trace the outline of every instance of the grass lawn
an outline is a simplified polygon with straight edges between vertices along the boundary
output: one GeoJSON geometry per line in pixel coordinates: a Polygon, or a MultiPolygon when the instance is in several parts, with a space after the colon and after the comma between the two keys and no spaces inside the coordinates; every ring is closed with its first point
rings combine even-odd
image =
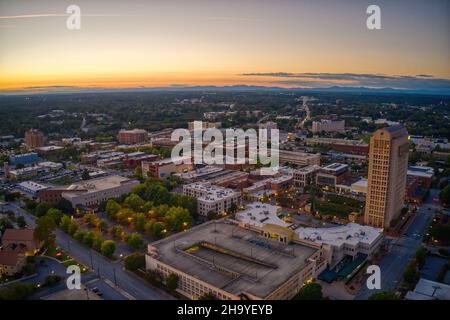
{"type": "Polygon", "coordinates": [[[45,256],[47,256],[55,258],[60,261],[63,262],[72,258],[59,248],[57,247],[51,247],[53,248],[49,248],[45,253],[45,256]]]}
{"type": "Polygon", "coordinates": [[[361,212],[363,204],[357,200],[335,195],[327,195],[325,200],[316,200],[315,205],[315,209],[320,212],[321,215],[330,215],[339,217],[344,218],[348,216],[352,212],[361,212]]]}
{"type": "Polygon", "coordinates": [[[81,273],[85,273],[89,271],[89,269],[87,267],[73,259],[69,259],[71,260],[67,260],[63,263],[65,267],[69,267],[71,265],[76,265],[80,267],[81,273]]]}
{"type": "Polygon", "coordinates": [[[74,182],[73,178],[69,176],[65,176],[65,177],[58,178],[50,181],[52,184],[57,185],[69,185],[73,183],[74,182]]]}

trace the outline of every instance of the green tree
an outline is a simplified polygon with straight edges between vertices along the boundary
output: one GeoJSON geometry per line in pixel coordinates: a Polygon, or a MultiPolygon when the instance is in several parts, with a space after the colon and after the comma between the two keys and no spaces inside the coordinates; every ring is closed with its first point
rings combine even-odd
{"type": "Polygon", "coordinates": [[[399,298],[393,293],[392,292],[382,291],[383,292],[378,292],[373,294],[368,297],[368,300],[399,300],[399,298]]]}
{"type": "Polygon", "coordinates": [[[416,260],[418,264],[419,268],[422,268],[425,263],[427,254],[427,250],[422,246],[416,251],[416,260]]]}
{"type": "Polygon", "coordinates": [[[101,234],[97,232],[95,232],[92,244],[92,248],[97,251],[101,251],[101,247],[103,243],[104,240],[103,239],[101,236],[101,234]]]}
{"type": "Polygon", "coordinates": [[[404,280],[410,284],[413,284],[419,279],[420,275],[417,269],[416,263],[412,261],[407,266],[403,274],[403,276],[404,280]]]}
{"type": "Polygon", "coordinates": [[[106,240],[102,243],[101,248],[101,252],[104,256],[108,257],[112,257],[115,251],[116,247],[115,242],[111,240],[106,240]]]}
{"type": "Polygon", "coordinates": [[[146,221],[147,223],[147,218],[145,214],[143,213],[139,213],[134,217],[133,224],[136,230],[141,231],[143,231],[145,227],[146,221]]]}
{"type": "Polygon", "coordinates": [[[116,201],[112,199],[111,199],[107,201],[107,202],[105,210],[107,216],[110,218],[114,219],[116,215],[120,210],[121,208],[120,204],[116,201]]]}
{"type": "Polygon", "coordinates": [[[133,210],[128,208],[122,208],[116,215],[116,220],[121,224],[129,224],[135,214],[133,210]]]}
{"type": "Polygon", "coordinates": [[[33,284],[31,284],[19,282],[20,283],[15,283],[7,286],[7,287],[0,288],[0,300],[23,300],[33,293],[34,289],[34,288],[33,284]]]}
{"type": "Polygon", "coordinates": [[[72,223],[71,218],[66,215],[61,218],[61,220],[59,226],[61,229],[62,230],[67,233],[69,232],[69,228],[71,224],[72,223]]]}
{"type": "Polygon", "coordinates": [[[57,285],[57,284],[64,278],[59,275],[50,275],[46,277],[44,282],[44,286],[53,287],[57,285]]]}
{"type": "Polygon", "coordinates": [[[17,219],[17,221],[16,221],[18,226],[20,229],[24,229],[25,228],[27,224],[24,217],[23,216],[19,216],[17,219]]]}
{"type": "Polygon", "coordinates": [[[316,283],[308,283],[310,284],[305,284],[294,297],[293,300],[321,300],[323,299],[322,288],[320,284],[316,283]]]}
{"type": "Polygon", "coordinates": [[[151,219],[147,221],[144,227],[146,233],[150,235],[153,235],[153,226],[156,222],[156,220],[155,219],[151,219]]]}
{"type": "Polygon", "coordinates": [[[84,223],[89,224],[87,225],[93,226],[95,223],[97,218],[95,214],[91,213],[88,213],[84,215],[83,218],[84,223]]]}
{"type": "Polygon", "coordinates": [[[87,233],[82,230],[78,229],[73,235],[74,238],[79,241],[82,242],[86,234],[87,233]]]}
{"type": "Polygon", "coordinates": [[[208,220],[212,220],[217,219],[218,215],[216,212],[211,210],[211,211],[208,212],[207,215],[208,220]]]}
{"type": "Polygon", "coordinates": [[[238,207],[236,203],[232,202],[234,203],[231,203],[229,210],[227,211],[232,214],[237,212],[238,207]]]}
{"type": "Polygon", "coordinates": [[[72,206],[71,202],[64,198],[62,198],[56,205],[55,207],[60,210],[64,213],[70,215],[74,214],[74,210],[72,206]]]}
{"type": "Polygon", "coordinates": [[[165,219],[170,227],[174,230],[179,231],[186,229],[191,225],[191,217],[188,210],[184,208],[180,207],[171,207],[167,212],[165,216],[165,219]]]}
{"type": "Polygon", "coordinates": [[[113,226],[109,229],[109,233],[115,238],[120,239],[122,238],[123,230],[124,230],[122,226],[116,225],[117,226],[113,226]]]}
{"type": "Polygon", "coordinates": [[[163,222],[157,221],[159,222],[155,222],[152,227],[152,235],[159,237],[165,234],[166,226],[163,222]]]}
{"type": "Polygon", "coordinates": [[[94,242],[95,236],[93,232],[86,232],[83,238],[83,243],[89,247],[92,247],[94,242]]]}
{"type": "Polygon", "coordinates": [[[47,202],[43,201],[36,206],[35,210],[35,214],[37,217],[41,217],[44,216],[51,207],[51,205],[47,202]]]}
{"type": "Polygon", "coordinates": [[[81,176],[82,180],[89,180],[90,178],[89,171],[87,170],[85,170],[83,171],[81,176]]]}
{"type": "Polygon", "coordinates": [[[141,254],[136,252],[128,256],[124,259],[125,267],[126,269],[131,271],[135,271],[139,269],[143,269],[145,266],[145,256],[141,254]]]}
{"type": "Polygon", "coordinates": [[[125,239],[127,243],[132,249],[137,250],[143,247],[144,243],[142,237],[139,233],[133,233],[125,236],[125,239]]]}
{"type": "Polygon", "coordinates": [[[60,225],[59,224],[63,216],[63,214],[61,210],[55,208],[51,208],[47,211],[46,215],[52,218],[56,225],[60,225]]]}
{"type": "Polygon", "coordinates": [[[78,226],[75,222],[71,222],[71,224],[69,226],[68,230],[68,234],[71,234],[69,235],[74,236],[74,234],[78,231],[79,227],[78,226]]]}
{"type": "Polygon", "coordinates": [[[166,279],[166,283],[167,287],[171,290],[175,290],[178,288],[179,276],[173,273],[172,273],[168,275],[166,279]]]}
{"type": "Polygon", "coordinates": [[[102,231],[102,232],[106,230],[108,226],[107,222],[103,219],[98,219],[96,224],[96,228],[100,231],[102,231]]]}
{"type": "Polygon", "coordinates": [[[449,207],[450,205],[450,185],[448,185],[442,189],[439,194],[439,198],[441,203],[444,207],[449,207]]]}
{"type": "Polygon", "coordinates": [[[36,221],[36,227],[34,231],[34,236],[36,240],[41,241],[43,242],[45,247],[49,247],[53,245],[54,245],[55,240],[55,236],[54,232],[56,228],[56,225],[54,220],[52,217],[44,215],[45,216],[39,217],[36,221]]]}
{"type": "Polygon", "coordinates": [[[125,199],[124,203],[129,207],[135,211],[140,211],[142,210],[145,203],[145,202],[139,195],[132,193],[125,199]]]}

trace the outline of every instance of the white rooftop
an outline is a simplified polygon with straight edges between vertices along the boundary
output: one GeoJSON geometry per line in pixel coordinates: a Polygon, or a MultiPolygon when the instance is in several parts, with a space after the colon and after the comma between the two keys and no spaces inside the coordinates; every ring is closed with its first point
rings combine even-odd
{"type": "Polygon", "coordinates": [[[361,178],[361,179],[351,184],[351,186],[352,188],[357,187],[366,187],[367,189],[368,184],[368,180],[364,178],[361,178]]]}
{"type": "Polygon", "coordinates": [[[411,176],[428,178],[432,178],[434,174],[434,170],[432,167],[420,166],[409,166],[407,171],[407,175],[411,176]]]}
{"type": "Polygon", "coordinates": [[[202,168],[196,169],[192,171],[184,173],[176,173],[175,176],[177,176],[184,180],[189,180],[209,174],[219,172],[224,170],[223,168],[216,166],[209,165],[202,168]]]}
{"type": "Polygon", "coordinates": [[[421,278],[417,284],[414,290],[408,292],[405,298],[408,300],[450,300],[450,286],[446,284],[433,281],[421,278]]]}
{"type": "Polygon", "coordinates": [[[236,219],[246,224],[251,225],[258,227],[261,227],[266,224],[271,224],[278,225],[284,227],[288,227],[291,225],[278,218],[278,213],[281,209],[281,207],[263,203],[261,202],[252,202],[254,203],[247,204],[245,210],[237,213],[236,215],[236,219]]]}
{"type": "Polygon", "coordinates": [[[197,199],[199,200],[211,202],[224,199],[233,196],[240,195],[240,192],[236,191],[232,189],[222,187],[205,182],[196,182],[183,186],[184,189],[192,189],[200,192],[202,194],[197,199]]]}
{"type": "Polygon", "coordinates": [[[29,190],[33,192],[36,192],[41,190],[48,189],[48,186],[32,181],[25,181],[18,184],[18,187],[29,190]]]}
{"type": "Polygon", "coordinates": [[[359,243],[363,243],[369,245],[373,243],[382,233],[382,229],[373,227],[360,225],[355,223],[347,223],[349,224],[334,227],[314,228],[307,227],[309,228],[300,227],[295,230],[299,238],[319,243],[329,244],[333,246],[339,246],[345,243],[356,245],[359,243]]]}
{"type": "Polygon", "coordinates": [[[75,191],[79,190],[83,192],[96,192],[120,186],[124,183],[135,181],[137,180],[132,180],[128,178],[116,175],[111,175],[113,176],[108,176],[91,180],[79,182],[73,184],[68,187],[68,191],[75,191]]]}

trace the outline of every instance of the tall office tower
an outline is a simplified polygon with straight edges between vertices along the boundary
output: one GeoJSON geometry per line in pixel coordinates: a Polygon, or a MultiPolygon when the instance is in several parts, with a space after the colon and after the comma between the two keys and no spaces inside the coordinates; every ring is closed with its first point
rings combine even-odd
{"type": "Polygon", "coordinates": [[[35,129],[30,129],[25,132],[25,143],[28,149],[34,149],[45,146],[45,138],[42,132],[39,131],[35,129]]]}
{"type": "Polygon", "coordinates": [[[408,159],[409,144],[408,133],[405,127],[401,125],[397,125],[377,130],[371,138],[370,142],[368,176],[368,187],[366,200],[364,220],[366,224],[374,227],[385,228],[389,227],[393,219],[397,218],[400,214],[404,204],[408,159]]]}

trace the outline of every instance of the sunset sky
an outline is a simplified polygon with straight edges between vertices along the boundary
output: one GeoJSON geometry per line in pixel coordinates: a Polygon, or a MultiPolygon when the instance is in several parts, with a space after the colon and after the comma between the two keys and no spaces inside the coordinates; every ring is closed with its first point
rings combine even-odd
{"type": "Polygon", "coordinates": [[[423,89],[450,88],[450,0],[416,1],[412,0],[370,1],[360,0],[271,0],[147,0],[101,0],[0,0],[0,90],[31,89],[37,87],[73,86],[78,87],[147,87],[205,85],[231,85],[244,84],[291,87],[325,87],[334,85],[423,89]],[[381,8],[382,30],[367,30],[366,25],[366,7],[371,4],[378,4],[381,8]],[[81,30],[70,31],[66,27],[66,9],[71,3],[81,7],[81,30]]]}

